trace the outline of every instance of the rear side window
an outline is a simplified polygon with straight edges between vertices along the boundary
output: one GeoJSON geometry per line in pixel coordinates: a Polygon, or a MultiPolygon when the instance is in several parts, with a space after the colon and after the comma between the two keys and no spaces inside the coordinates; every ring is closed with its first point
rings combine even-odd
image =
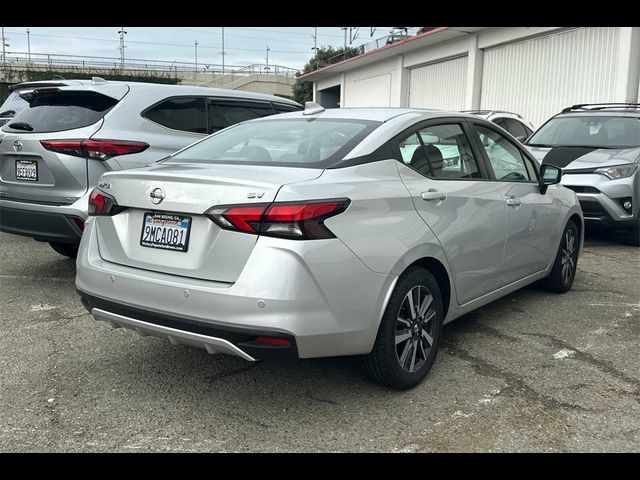
{"type": "Polygon", "coordinates": [[[517,139],[522,141],[528,136],[527,132],[523,124],[517,120],[511,119],[507,119],[507,131],[513,136],[517,139]]]}
{"type": "Polygon", "coordinates": [[[270,103],[254,102],[216,102],[220,114],[228,126],[231,125],[256,118],[272,115],[275,113],[273,108],[270,103]]]}
{"type": "Polygon", "coordinates": [[[143,112],[142,116],[154,122],[171,129],[176,130],[194,133],[207,134],[207,120],[205,100],[203,97],[181,97],[168,99],[158,104],[143,112]]]}
{"type": "Polygon", "coordinates": [[[456,124],[445,124],[426,127],[400,141],[399,146],[403,162],[424,175],[438,179],[452,179],[481,178],[481,173],[466,136],[460,125],[456,124]]]}
{"type": "Polygon", "coordinates": [[[276,113],[284,113],[291,112],[300,111],[303,109],[302,108],[292,105],[288,105],[273,103],[276,113]]]}
{"type": "Polygon", "coordinates": [[[28,106],[17,113],[1,130],[7,132],[38,133],[65,131],[85,127],[93,124],[102,119],[119,101],[96,92],[86,91],[56,91],[56,92],[36,94],[28,99],[28,106]]]}

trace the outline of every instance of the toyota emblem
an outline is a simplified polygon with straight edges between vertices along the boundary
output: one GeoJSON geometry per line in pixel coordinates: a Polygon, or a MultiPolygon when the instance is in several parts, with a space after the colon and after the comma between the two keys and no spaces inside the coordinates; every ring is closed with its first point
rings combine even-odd
{"type": "Polygon", "coordinates": [[[151,201],[155,204],[160,204],[163,200],[165,198],[165,194],[163,190],[160,187],[153,189],[150,194],[151,201]]]}

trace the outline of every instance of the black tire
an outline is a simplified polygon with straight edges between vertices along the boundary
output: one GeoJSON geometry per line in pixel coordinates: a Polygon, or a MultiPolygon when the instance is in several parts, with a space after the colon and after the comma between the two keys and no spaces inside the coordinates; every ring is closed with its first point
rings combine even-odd
{"type": "Polygon", "coordinates": [[[627,243],[634,246],[640,246],[640,219],[637,225],[628,232],[626,239],[626,243],[627,243]]]}
{"type": "Polygon", "coordinates": [[[384,313],[372,351],[364,359],[364,366],[370,378],[376,382],[393,389],[406,390],[417,386],[426,376],[434,363],[440,342],[444,312],[441,293],[437,282],[429,271],[421,267],[414,266],[409,268],[400,276],[384,313]],[[408,316],[409,301],[408,294],[412,292],[412,302],[416,299],[417,290],[418,305],[426,306],[423,315],[418,311],[414,319],[407,320],[401,316],[408,316]],[[400,338],[410,335],[407,339],[396,344],[396,335],[400,338]],[[426,293],[431,295],[432,301],[429,303],[426,293]],[[401,363],[404,354],[404,368],[401,363]],[[430,337],[432,346],[428,347],[429,341],[430,337]],[[407,348],[411,349],[407,355],[407,348]]]}
{"type": "Polygon", "coordinates": [[[559,293],[563,293],[571,289],[576,274],[580,239],[577,226],[571,219],[565,227],[552,270],[549,276],[540,282],[540,286],[547,290],[559,293]],[[569,240],[573,237],[573,241],[569,240]]]}
{"type": "Polygon", "coordinates": [[[66,243],[56,242],[49,242],[49,245],[58,253],[64,256],[75,259],[77,257],[78,249],[78,245],[66,243]]]}

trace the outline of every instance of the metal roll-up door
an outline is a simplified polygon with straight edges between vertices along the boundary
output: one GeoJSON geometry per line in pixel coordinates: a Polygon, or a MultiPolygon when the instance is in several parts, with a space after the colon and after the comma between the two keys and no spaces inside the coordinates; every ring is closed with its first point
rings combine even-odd
{"type": "Polygon", "coordinates": [[[528,39],[491,48],[485,50],[482,81],[481,108],[513,111],[521,114],[537,127],[564,107],[579,103],[590,103],[615,101],[615,84],[618,59],[619,27],[583,27],[528,39]]]}
{"type": "Polygon", "coordinates": [[[465,56],[410,69],[409,88],[409,106],[413,108],[432,108],[448,110],[462,110],[465,106],[465,96],[468,58],[465,56]]]}

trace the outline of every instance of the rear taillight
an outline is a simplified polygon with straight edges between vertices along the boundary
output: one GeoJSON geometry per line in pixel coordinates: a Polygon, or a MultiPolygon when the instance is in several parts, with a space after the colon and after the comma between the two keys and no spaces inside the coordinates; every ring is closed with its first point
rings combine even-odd
{"type": "Polygon", "coordinates": [[[268,236],[304,240],[334,238],[335,236],[324,224],[324,220],[343,212],[348,207],[350,199],[342,199],[300,202],[221,206],[213,207],[205,214],[219,226],[224,229],[268,236]]]}
{"type": "Polygon", "coordinates": [[[150,146],[147,143],[141,142],[110,140],[102,140],[86,139],[84,140],[42,140],[41,143],[45,149],[56,152],[74,156],[87,157],[100,160],[106,160],[115,156],[124,155],[142,152],[150,146]]]}
{"type": "Polygon", "coordinates": [[[89,199],[88,214],[91,216],[108,216],[113,215],[123,210],[123,208],[118,206],[115,198],[95,188],[91,193],[89,199]]]}

